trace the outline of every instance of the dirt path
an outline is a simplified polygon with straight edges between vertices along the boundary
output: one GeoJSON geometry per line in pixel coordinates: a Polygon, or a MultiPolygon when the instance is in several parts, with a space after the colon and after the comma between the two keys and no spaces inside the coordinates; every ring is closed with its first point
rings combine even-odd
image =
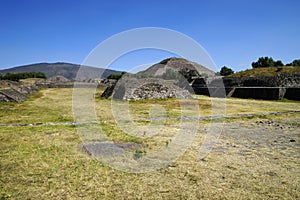
{"type": "MultiPolygon", "coordinates": [[[[132,119],[135,121],[141,121],[160,120],[204,120],[223,119],[229,119],[249,117],[260,117],[272,115],[280,115],[287,114],[300,113],[299,109],[294,111],[277,112],[273,112],[254,114],[239,114],[227,115],[207,116],[186,116],[178,118],[142,118],[132,119]]],[[[15,124],[0,124],[0,127],[11,127],[30,126],[47,126],[68,125],[76,125],[83,124],[85,123],[77,122],[45,122],[43,123],[35,123],[15,124]]],[[[92,121],[90,122],[84,122],[87,123],[97,123],[100,121],[92,121]]],[[[114,120],[106,120],[102,122],[114,122],[114,120]]]]}

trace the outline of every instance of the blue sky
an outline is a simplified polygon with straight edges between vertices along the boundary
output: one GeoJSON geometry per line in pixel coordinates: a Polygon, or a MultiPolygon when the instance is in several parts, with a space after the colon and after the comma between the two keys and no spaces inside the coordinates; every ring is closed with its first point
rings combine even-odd
{"type": "MultiPolygon", "coordinates": [[[[75,0],[0,0],[0,69],[21,65],[42,62],[67,62],[80,64],[91,51],[101,42],[113,35],[130,29],[144,27],[162,27],[178,31],[192,38],[204,47],[216,64],[218,69],[225,65],[237,72],[251,67],[251,62],[257,60],[261,56],[270,56],[276,59],[281,59],[285,64],[300,57],[300,1],[296,0],[190,0],[171,1],[167,0],[153,0],[149,1],[137,0],[109,0],[75,0]]],[[[171,55],[165,52],[149,51],[133,53],[118,59],[110,68],[122,70],[128,70],[138,65],[157,62],[171,55]]]]}

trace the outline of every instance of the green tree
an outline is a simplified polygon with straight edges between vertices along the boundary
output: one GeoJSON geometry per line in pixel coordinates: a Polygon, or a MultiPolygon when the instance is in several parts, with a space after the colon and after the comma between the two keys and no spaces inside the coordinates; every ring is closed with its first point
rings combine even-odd
{"type": "Polygon", "coordinates": [[[300,66],[300,59],[297,59],[292,62],[293,66],[300,66]]]}
{"type": "Polygon", "coordinates": [[[46,78],[46,75],[44,73],[40,72],[26,72],[22,73],[8,73],[3,76],[2,79],[15,81],[19,81],[20,79],[33,78],[46,78]]]}
{"type": "Polygon", "coordinates": [[[280,60],[276,60],[278,61],[274,62],[274,66],[277,67],[284,66],[283,62],[280,60]]]}
{"type": "Polygon", "coordinates": [[[3,79],[8,80],[17,81],[18,80],[15,74],[13,73],[8,73],[4,75],[3,78],[3,79]]]}
{"type": "Polygon", "coordinates": [[[109,79],[113,79],[118,80],[127,73],[125,72],[120,73],[122,74],[111,74],[106,78],[109,79]]]}
{"type": "Polygon", "coordinates": [[[274,61],[272,57],[260,57],[257,62],[252,62],[252,67],[255,68],[270,67],[275,67],[284,66],[284,65],[281,60],[274,61]]]}
{"type": "Polygon", "coordinates": [[[257,62],[252,62],[252,67],[255,68],[269,67],[273,67],[274,65],[274,61],[272,57],[260,57],[257,62]]]}
{"type": "Polygon", "coordinates": [[[300,59],[297,59],[293,60],[293,62],[286,65],[289,66],[300,66],[300,59]]]}
{"type": "Polygon", "coordinates": [[[232,69],[225,66],[223,66],[220,71],[220,75],[225,76],[227,76],[233,74],[234,72],[232,69]]]}

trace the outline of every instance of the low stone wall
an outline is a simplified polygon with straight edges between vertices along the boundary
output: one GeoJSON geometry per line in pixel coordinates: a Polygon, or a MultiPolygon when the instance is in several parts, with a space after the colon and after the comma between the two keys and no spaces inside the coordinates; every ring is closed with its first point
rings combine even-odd
{"type": "Polygon", "coordinates": [[[300,101],[300,88],[286,88],[286,91],[284,95],[284,98],[292,100],[296,100],[300,101]]]}
{"type": "Polygon", "coordinates": [[[278,100],[284,98],[292,100],[300,100],[300,88],[296,88],[274,87],[242,87],[226,88],[208,87],[210,88],[204,87],[200,87],[198,88],[194,88],[196,94],[204,95],[212,97],[232,97],[250,99],[255,99],[274,100],[278,100]]]}
{"type": "Polygon", "coordinates": [[[207,86],[203,80],[194,81],[192,84],[192,87],[196,94],[205,95],[213,97],[228,97],[247,98],[258,99],[275,100],[285,98],[293,100],[300,100],[300,73],[296,72],[296,73],[287,74],[283,74],[279,76],[265,77],[230,77],[216,78],[208,82],[207,86]],[[220,89],[220,85],[225,85],[223,86],[220,89]]]}
{"type": "Polygon", "coordinates": [[[229,92],[230,92],[232,88],[228,88],[212,87],[198,87],[196,88],[197,87],[193,88],[195,94],[204,95],[208,96],[213,97],[225,98],[229,92]]]}
{"type": "Polygon", "coordinates": [[[0,90],[0,101],[9,102],[20,102],[26,99],[27,97],[27,95],[23,94],[20,92],[16,90],[12,89],[2,89],[4,90],[0,90]]]}
{"type": "Polygon", "coordinates": [[[96,87],[101,88],[106,88],[111,86],[111,84],[110,83],[106,84],[94,82],[77,82],[69,81],[71,82],[67,82],[47,83],[39,83],[38,86],[44,88],[89,88],[93,87],[92,88],[96,87]]]}
{"type": "Polygon", "coordinates": [[[48,88],[73,88],[73,84],[74,86],[73,82],[67,82],[63,83],[51,83],[46,86],[48,88]]]}
{"type": "Polygon", "coordinates": [[[234,91],[231,96],[234,97],[240,98],[255,99],[274,100],[282,99],[284,96],[285,92],[285,88],[277,87],[236,87],[234,91]]]}
{"type": "MultiPolygon", "coordinates": [[[[287,74],[283,74],[279,76],[263,77],[224,77],[223,80],[225,87],[300,87],[300,73],[296,71],[296,73],[287,74]]],[[[218,80],[213,80],[212,83],[213,85],[213,82],[218,80]]]]}

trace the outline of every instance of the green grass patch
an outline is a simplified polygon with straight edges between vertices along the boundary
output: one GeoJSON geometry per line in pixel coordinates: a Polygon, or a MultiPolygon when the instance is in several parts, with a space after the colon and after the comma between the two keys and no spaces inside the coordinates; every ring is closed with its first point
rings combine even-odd
{"type": "Polygon", "coordinates": [[[244,71],[238,72],[229,76],[230,77],[250,77],[269,76],[278,76],[282,74],[300,72],[300,67],[296,66],[283,66],[281,67],[270,67],[258,68],[248,69],[244,71]]]}

